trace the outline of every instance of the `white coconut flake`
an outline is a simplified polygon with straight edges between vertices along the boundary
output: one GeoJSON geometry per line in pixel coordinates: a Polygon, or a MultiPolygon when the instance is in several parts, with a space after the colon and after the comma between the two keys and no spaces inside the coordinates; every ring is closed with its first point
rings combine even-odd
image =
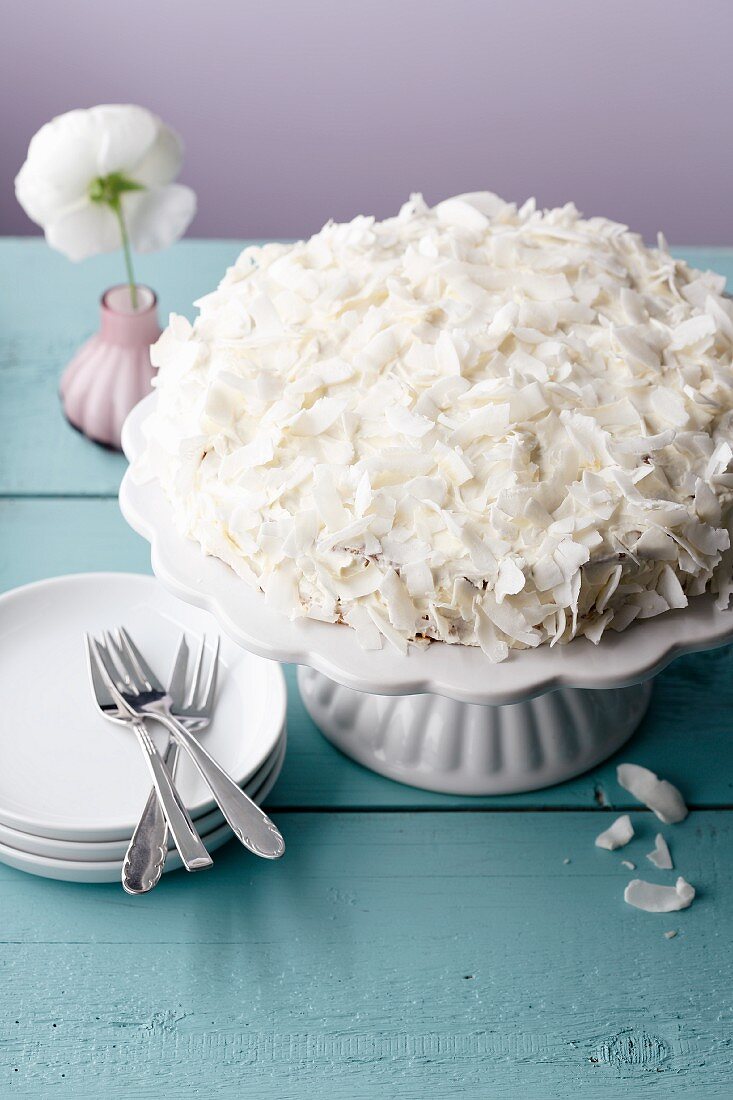
{"type": "Polygon", "coordinates": [[[608,850],[615,850],[628,844],[634,835],[634,830],[629,815],[622,815],[616,819],[610,827],[598,835],[595,840],[595,846],[608,850]]]}
{"type": "Polygon", "coordinates": [[[603,633],[679,607],[709,589],[723,608],[733,592],[733,556],[728,548],[733,509],[733,312],[721,276],[697,271],[605,218],[584,219],[572,204],[544,212],[531,200],[518,208],[488,191],[449,198],[432,209],[414,194],[393,219],[359,216],[346,225],[329,223],[309,240],[247,247],[215,291],[200,300],[194,325],[175,315],[151,353],[157,372],[157,408],[144,428],[147,445],[133,476],[160,480],[180,530],[261,590],[281,613],[349,624],[365,645],[424,643],[425,638],[481,647],[491,661],[505,660],[513,648],[565,643],[578,634],[603,645],[603,633]]]}
{"type": "Polygon", "coordinates": [[[312,407],[299,413],[295,418],[290,426],[291,432],[300,436],[317,436],[327,431],[335,422],[346,408],[345,403],[334,398],[322,397],[312,407]]]}
{"type": "Polygon", "coordinates": [[[367,611],[370,618],[379,631],[394,647],[397,651],[403,655],[407,654],[407,643],[403,635],[398,632],[390,623],[387,618],[373,607],[368,605],[367,611]]]}
{"type": "Polygon", "coordinates": [[[434,425],[430,420],[401,406],[397,406],[386,409],[386,419],[391,428],[399,435],[417,438],[424,436],[433,429],[434,425]]]}
{"type": "Polygon", "coordinates": [[[490,224],[488,218],[477,209],[475,205],[464,201],[461,196],[441,202],[435,209],[435,213],[439,221],[450,226],[464,228],[474,232],[483,232],[490,224]]]}
{"type": "Polygon", "coordinates": [[[438,366],[441,372],[447,374],[460,374],[461,370],[460,360],[454,342],[446,331],[442,331],[435,346],[435,350],[438,366]]]}
{"type": "Polygon", "coordinates": [[[636,870],[636,864],[629,860],[622,860],[620,864],[630,870],[636,870]]]}
{"type": "Polygon", "coordinates": [[[653,851],[647,854],[646,858],[658,868],[664,870],[669,870],[673,869],[673,863],[668,845],[663,835],[657,832],[655,839],[655,847],[653,851]]]}
{"type": "Polygon", "coordinates": [[[362,647],[366,650],[378,650],[382,648],[382,634],[373,622],[365,606],[354,604],[346,616],[346,621],[356,632],[362,647]]]}
{"type": "Polygon", "coordinates": [[[694,346],[713,337],[716,331],[716,325],[713,317],[703,315],[688,319],[677,326],[673,331],[669,346],[672,349],[694,346]]]}
{"type": "Polygon", "coordinates": [[[676,930],[667,930],[663,934],[666,939],[671,939],[675,938],[678,934],[676,930]]]}
{"type": "Polygon", "coordinates": [[[385,575],[380,586],[380,591],[387,604],[389,617],[392,626],[401,633],[410,635],[415,633],[417,611],[405,586],[394,569],[389,569],[385,575]]]}
{"type": "Polygon", "coordinates": [[[632,880],[624,890],[624,899],[629,905],[647,912],[656,913],[663,913],[677,911],[687,908],[691,905],[695,895],[695,890],[683,877],[679,877],[674,887],[655,884],[637,879],[632,880]]]}
{"type": "Polygon", "coordinates": [[[495,587],[497,602],[501,603],[507,595],[515,595],[523,589],[525,584],[525,577],[523,572],[512,559],[507,558],[500,563],[498,576],[495,587]]]}
{"type": "Polygon", "coordinates": [[[477,609],[477,619],[476,632],[479,644],[484,652],[492,662],[499,663],[507,659],[509,652],[508,643],[500,637],[494,623],[480,606],[477,609]]]}
{"type": "Polygon", "coordinates": [[[657,817],[665,824],[673,824],[685,820],[688,810],[678,789],[667,781],[661,779],[647,768],[634,764],[622,764],[617,767],[617,778],[619,785],[654,812],[657,817]]]}

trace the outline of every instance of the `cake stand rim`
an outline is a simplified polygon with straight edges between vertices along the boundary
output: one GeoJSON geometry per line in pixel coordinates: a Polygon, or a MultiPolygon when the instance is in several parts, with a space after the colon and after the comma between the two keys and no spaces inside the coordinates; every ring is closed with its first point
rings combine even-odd
{"type": "MultiPolygon", "coordinates": [[[[205,555],[194,541],[176,531],[170,505],[157,481],[134,482],[128,467],[120,485],[119,502],[124,519],[150,544],[153,574],[177,597],[208,610],[234,641],[258,655],[284,663],[307,665],[346,687],[373,694],[390,695],[438,694],[467,704],[502,705],[517,703],[560,688],[615,689],[649,680],[682,655],[721,647],[733,641],[733,610],[717,611],[710,593],[694,598],[687,607],[636,623],[624,632],[603,637],[598,645],[580,637],[562,646],[512,651],[507,661],[493,665],[479,648],[435,642],[424,648],[411,647],[405,658],[388,646],[380,651],[362,651],[354,632],[342,625],[303,619],[292,621],[268,607],[263,594],[248,586],[224,561],[205,555]],[[232,616],[227,605],[237,608],[232,616]]],[[[157,394],[148,394],[129,414],[122,429],[122,448],[130,464],[138,457],[144,444],[142,425],[152,411],[157,394]]]]}

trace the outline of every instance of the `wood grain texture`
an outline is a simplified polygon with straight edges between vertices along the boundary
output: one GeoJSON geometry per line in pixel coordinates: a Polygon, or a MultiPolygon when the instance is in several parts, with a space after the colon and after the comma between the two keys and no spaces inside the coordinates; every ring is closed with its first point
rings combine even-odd
{"type": "MultiPolygon", "coordinates": [[[[198,1095],[302,1100],[324,1090],[334,1099],[454,1097],[498,1100],[637,1096],[727,1098],[733,1093],[733,958],[731,951],[733,813],[700,813],[670,831],[675,861],[701,894],[689,911],[661,916],[635,912],[621,898],[629,873],[619,864],[622,856],[643,863],[657,825],[648,813],[637,815],[638,838],[621,854],[594,849],[597,816],[586,813],[448,813],[282,814],[289,850],[278,866],[253,859],[232,843],[217,855],[215,868],[193,881],[178,871],[145,898],[126,898],[118,888],[52,884],[0,867],[2,905],[0,1090],[3,1096],[134,1097],[139,1100],[198,1095]]],[[[666,881],[674,876],[648,867],[648,877],[666,881]]]]}

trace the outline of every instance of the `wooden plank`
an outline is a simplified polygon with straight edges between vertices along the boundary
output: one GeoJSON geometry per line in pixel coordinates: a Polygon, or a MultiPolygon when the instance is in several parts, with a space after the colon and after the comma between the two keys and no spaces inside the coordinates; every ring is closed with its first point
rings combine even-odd
{"type": "Polygon", "coordinates": [[[50,576],[89,571],[113,571],[150,572],[150,545],[134,532],[123,519],[116,499],[88,500],[53,499],[0,499],[0,592],[50,576]]]}
{"type": "MultiPolygon", "coordinates": [[[[517,808],[547,806],[572,808],[633,807],[634,803],[615,783],[615,766],[619,759],[631,759],[660,771],[682,788],[691,803],[698,806],[733,805],[733,739],[730,720],[733,713],[733,648],[678,661],[660,677],[648,716],[633,741],[608,763],[564,785],[544,791],[490,799],[455,798],[420,791],[381,778],[345,758],[325,741],[306,713],[298,696],[293,669],[289,669],[289,750],[277,793],[278,806],[294,807],[386,808],[480,806],[517,808]]],[[[115,500],[15,500],[0,501],[0,591],[51,575],[90,570],[150,572],[148,545],[124,523],[115,500]]]]}
{"type": "MultiPolygon", "coordinates": [[[[34,238],[0,239],[0,363],[2,394],[0,405],[0,494],[115,494],[124,468],[124,460],[89,443],[70,428],[63,418],[57,396],[59,374],[74,351],[97,326],[97,302],[102,291],[121,279],[121,261],[117,255],[99,257],[75,266],[34,238]]],[[[165,323],[171,309],[192,316],[194,299],[213,288],[246,242],[185,240],[164,252],[136,258],[138,277],[159,292],[161,321],[165,323]]],[[[705,268],[713,267],[733,280],[733,249],[687,249],[677,249],[678,254],[705,268]]]]}
{"type": "Polygon", "coordinates": [[[680,914],[646,915],[626,906],[621,895],[630,874],[619,861],[631,857],[646,878],[669,881],[675,873],[655,871],[644,858],[658,824],[648,813],[637,816],[638,837],[624,852],[608,853],[593,847],[599,819],[590,813],[282,814],[289,850],[277,865],[255,860],[233,844],[217,854],[215,868],[194,880],[178,871],[146,898],[128,898],[119,888],[50,883],[1,867],[0,1091],[7,1096],[135,1097],[143,1100],[190,1095],[298,1100],[324,1090],[336,1100],[443,1097],[539,1100],[577,1095],[586,1100],[641,1096],[728,1098],[733,1094],[733,955],[729,949],[733,930],[733,814],[707,811],[668,831],[677,868],[701,891],[692,908],[680,914]]]}

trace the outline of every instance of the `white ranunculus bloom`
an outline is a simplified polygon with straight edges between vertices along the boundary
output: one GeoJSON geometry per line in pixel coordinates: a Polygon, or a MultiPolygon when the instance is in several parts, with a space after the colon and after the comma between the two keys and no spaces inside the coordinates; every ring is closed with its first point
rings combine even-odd
{"type": "Polygon", "coordinates": [[[178,135],[147,109],[131,105],[106,105],[70,111],[49,121],[32,137],[26,160],[15,180],[16,198],[30,218],[44,229],[48,244],[76,261],[121,247],[125,231],[134,250],[143,252],[165,248],[182,236],[196,212],[196,194],[188,187],[174,183],[182,165],[182,144],[178,135]]]}

